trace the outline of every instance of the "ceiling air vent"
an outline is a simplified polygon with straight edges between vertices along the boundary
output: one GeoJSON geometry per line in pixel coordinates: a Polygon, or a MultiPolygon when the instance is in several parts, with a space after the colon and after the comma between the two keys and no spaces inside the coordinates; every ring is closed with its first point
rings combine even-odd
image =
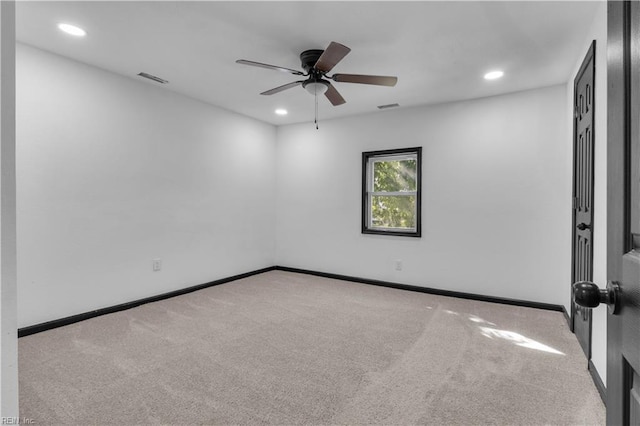
{"type": "Polygon", "coordinates": [[[378,109],[382,110],[392,108],[397,107],[400,105],[397,103],[392,103],[394,104],[390,104],[377,106],[378,109]]]}
{"type": "Polygon", "coordinates": [[[152,80],[159,83],[164,84],[168,83],[168,81],[161,78],[144,72],[141,72],[137,75],[151,80],[152,80]]]}

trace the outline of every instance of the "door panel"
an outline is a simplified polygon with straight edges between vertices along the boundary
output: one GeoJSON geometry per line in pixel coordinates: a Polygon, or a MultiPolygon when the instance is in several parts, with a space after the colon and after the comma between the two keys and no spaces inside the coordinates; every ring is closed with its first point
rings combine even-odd
{"type": "MultiPolygon", "coordinates": [[[[594,114],[595,40],[590,47],[574,80],[574,113],[573,174],[573,252],[572,284],[578,281],[591,281],[593,273],[593,245],[592,241],[593,229],[593,188],[594,178],[593,173],[594,156],[594,114]]],[[[572,310],[572,328],[587,358],[591,358],[591,310],[573,303],[572,310]]]]}
{"type": "Polygon", "coordinates": [[[637,2],[610,1],[608,5],[608,111],[607,172],[607,214],[608,218],[607,267],[607,278],[620,284],[618,315],[609,315],[607,323],[607,423],[613,425],[640,424],[640,7],[637,2]]]}

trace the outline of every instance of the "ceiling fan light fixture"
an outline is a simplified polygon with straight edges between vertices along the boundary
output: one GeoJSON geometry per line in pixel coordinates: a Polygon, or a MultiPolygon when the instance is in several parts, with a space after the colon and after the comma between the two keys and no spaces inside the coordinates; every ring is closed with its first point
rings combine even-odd
{"type": "Polygon", "coordinates": [[[321,80],[311,81],[303,83],[303,86],[307,92],[308,92],[312,95],[319,95],[323,94],[327,91],[329,87],[329,83],[325,81],[321,80]]]}

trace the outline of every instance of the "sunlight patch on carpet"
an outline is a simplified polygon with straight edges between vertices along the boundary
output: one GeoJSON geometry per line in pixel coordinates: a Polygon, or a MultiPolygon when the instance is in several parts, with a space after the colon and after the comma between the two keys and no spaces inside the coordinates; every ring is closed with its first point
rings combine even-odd
{"type": "Polygon", "coordinates": [[[485,320],[477,316],[473,315],[469,315],[468,319],[473,322],[477,323],[481,323],[488,324],[493,326],[497,325],[496,324],[485,320]]]}
{"type": "Polygon", "coordinates": [[[544,344],[515,332],[503,330],[500,330],[488,327],[479,327],[483,335],[489,338],[493,339],[494,337],[503,339],[511,342],[518,346],[559,355],[565,355],[564,353],[544,344]]]}

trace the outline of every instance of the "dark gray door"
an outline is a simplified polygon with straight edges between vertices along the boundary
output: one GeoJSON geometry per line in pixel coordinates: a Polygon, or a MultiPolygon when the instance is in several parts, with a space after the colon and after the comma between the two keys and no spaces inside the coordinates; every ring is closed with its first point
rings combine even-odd
{"type": "Polygon", "coordinates": [[[607,181],[608,251],[607,271],[610,282],[620,284],[618,314],[610,314],[608,318],[607,389],[607,425],[640,425],[640,5],[636,2],[610,1],[608,5],[608,138],[607,181]]]}
{"type": "MultiPolygon", "coordinates": [[[[572,276],[572,283],[580,281],[592,281],[593,269],[593,203],[594,169],[594,113],[595,41],[593,41],[574,80],[574,95],[573,176],[573,246],[572,257],[573,261],[572,276]]],[[[572,327],[588,359],[591,359],[591,309],[584,308],[573,302],[572,311],[572,327]]]]}

